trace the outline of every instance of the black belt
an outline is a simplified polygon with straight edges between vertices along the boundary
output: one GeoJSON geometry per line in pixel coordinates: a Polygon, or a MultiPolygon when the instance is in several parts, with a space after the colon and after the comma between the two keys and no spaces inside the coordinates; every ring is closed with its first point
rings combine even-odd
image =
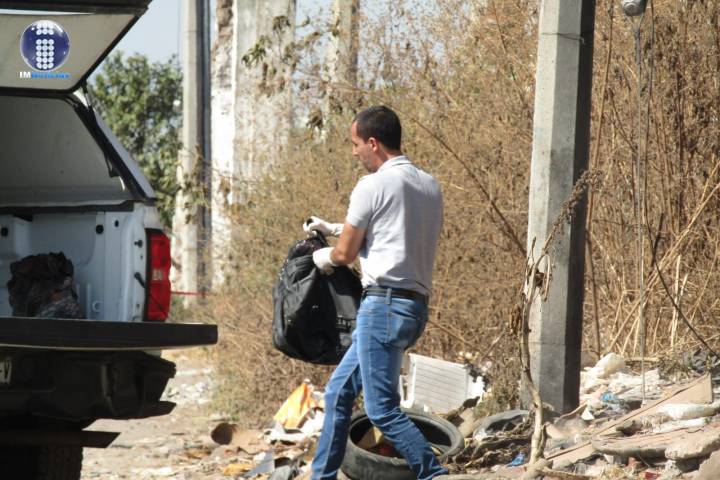
{"type": "Polygon", "coordinates": [[[427,303],[428,299],[428,296],[412,290],[378,286],[369,286],[364,288],[363,293],[363,297],[368,296],[382,296],[384,297],[388,295],[388,289],[390,292],[390,296],[393,297],[409,299],[421,301],[427,303]]]}

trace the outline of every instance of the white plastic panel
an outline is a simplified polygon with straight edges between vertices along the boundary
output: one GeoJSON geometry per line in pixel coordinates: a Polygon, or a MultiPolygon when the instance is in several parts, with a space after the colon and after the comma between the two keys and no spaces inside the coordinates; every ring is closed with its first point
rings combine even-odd
{"type": "Polygon", "coordinates": [[[111,177],[104,153],[69,103],[61,99],[12,96],[0,96],[0,199],[0,206],[27,206],[47,204],[98,203],[117,203],[133,198],[119,177],[111,177]]]}

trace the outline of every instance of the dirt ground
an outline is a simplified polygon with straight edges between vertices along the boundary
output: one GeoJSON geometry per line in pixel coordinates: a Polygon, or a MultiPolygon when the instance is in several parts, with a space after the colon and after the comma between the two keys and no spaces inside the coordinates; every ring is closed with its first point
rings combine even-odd
{"type": "Polygon", "coordinates": [[[224,478],[221,464],[227,463],[209,435],[215,425],[223,420],[222,415],[212,412],[211,402],[212,388],[212,367],[209,357],[201,349],[191,351],[171,352],[162,355],[177,364],[177,376],[170,381],[163,398],[178,404],[170,415],[147,419],[126,421],[103,420],[95,422],[88,430],[114,431],[122,433],[108,449],[84,449],[82,480],[97,479],[108,480],[125,479],[206,480],[224,478]]]}

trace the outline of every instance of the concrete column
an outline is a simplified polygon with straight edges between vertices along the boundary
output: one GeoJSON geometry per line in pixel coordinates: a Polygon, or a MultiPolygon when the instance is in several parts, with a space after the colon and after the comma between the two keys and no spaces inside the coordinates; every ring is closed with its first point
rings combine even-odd
{"type": "MultiPolygon", "coordinates": [[[[528,252],[535,238],[535,251],[529,254],[536,258],[576,181],[588,165],[595,0],[543,0],[540,10],[532,157],[529,202],[528,252]]],[[[556,239],[550,260],[552,265],[550,289],[546,301],[538,298],[531,308],[529,341],[532,377],[544,401],[564,414],[578,405],[584,281],[585,198],[583,199],[570,222],[556,239]]],[[[540,271],[547,272],[549,265],[545,262],[540,271]]]]}
{"type": "Polygon", "coordinates": [[[285,154],[292,125],[292,108],[291,67],[281,58],[286,48],[294,39],[296,8],[296,0],[223,0],[222,5],[231,4],[232,12],[217,17],[232,27],[229,31],[218,24],[219,38],[215,62],[213,80],[218,87],[213,93],[214,110],[213,167],[213,261],[215,265],[214,280],[222,281],[222,267],[232,254],[232,243],[240,238],[241,226],[231,224],[226,207],[242,200],[242,191],[263,173],[273,160],[285,154]],[[265,52],[256,63],[249,65],[242,58],[257,47],[261,47],[265,52]],[[272,75],[264,76],[269,71],[272,75]]]}
{"type": "Polygon", "coordinates": [[[222,267],[229,250],[232,228],[227,212],[227,205],[234,201],[233,192],[235,187],[234,146],[236,127],[235,102],[235,79],[234,70],[237,54],[235,46],[235,35],[238,17],[233,0],[218,0],[216,14],[218,38],[214,50],[212,66],[212,215],[213,238],[212,247],[213,281],[222,283],[222,267]]]}
{"type": "MultiPolygon", "coordinates": [[[[180,166],[178,170],[178,179],[181,186],[190,181],[199,186],[207,187],[208,179],[206,173],[209,167],[210,149],[209,60],[209,40],[207,0],[186,0],[183,4],[183,26],[182,30],[183,44],[183,111],[182,148],[179,154],[180,166]]],[[[176,211],[173,219],[175,262],[179,270],[174,277],[181,291],[196,292],[208,286],[201,283],[205,275],[204,246],[209,243],[209,217],[205,208],[197,204],[196,199],[185,191],[181,191],[176,200],[176,211]]],[[[189,304],[193,297],[185,297],[185,305],[189,304]]]]}

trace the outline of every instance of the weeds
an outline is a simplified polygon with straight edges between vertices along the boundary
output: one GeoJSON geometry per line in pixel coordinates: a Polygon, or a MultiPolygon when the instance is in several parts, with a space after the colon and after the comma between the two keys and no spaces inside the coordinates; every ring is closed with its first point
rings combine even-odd
{"type": "MultiPolygon", "coordinates": [[[[383,102],[400,112],[404,128],[404,149],[411,159],[441,181],[445,202],[445,221],[436,263],[430,320],[416,352],[453,360],[459,350],[477,352],[491,362],[492,395],[479,407],[485,414],[515,405],[520,368],[515,341],[507,334],[505,320],[510,317],[525,270],[525,239],[532,132],[532,111],[537,38],[537,1],[523,0],[462,2],[451,0],[440,2],[393,2],[393,16],[364,13],[358,88],[332,84],[333,110],[322,109],[329,86],[322,74],[322,55],[298,51],[296,104],[311,120],[312,128],[293,131],[287,157],[277,160],[264,175],[242,185],[242,202],[227,206],[234,221],[234,241],[225,266],[227,283],[215,293],[208,315],[221,326],[221,345],[215,350],[224,385],[221,395],[229,409],[250,425],[269,419],[286,395],[305,378],[322,385],[330,370],[289,360],[270,347],[271,289],[288,247],[302,235],[301,222],[311,213],[337,222],[343,219],[352,187],[364,172],[351,157],[347,130],[356,109],[383,102]]],[[[597,0],[591,152],[592,170],[604,171],[604,182],[590,192],[584,344],[598,355],[611,350],[632,358],[640,352],[639,326],[635,320],[638,304],[636,228],[642,217],[655,226],[662,215],[666,220],[656,249],[645,248],[645,316],[648,322],[646,355],[676,359],[698,343],[677,320],[676,310],[658,279],[651,254],[688,321],[714,347],[720,335],[715,320],[720,314],[718,259],[720,255],[720,173],[720,81],[720,2],[655,1],[653,48],[647,31],[641,37],[642,74],[653,73],[653,92],[648,101],[644,217],[635,209],[634,176],[637,130],[646,126],[646,112],[637,109],[637,73],[632,23],[615,10],[617,1],[597,0]]],[[[323,26],[318,26],[312,39],[295,43],[306,49],[322,49],[323,26]]]]}

